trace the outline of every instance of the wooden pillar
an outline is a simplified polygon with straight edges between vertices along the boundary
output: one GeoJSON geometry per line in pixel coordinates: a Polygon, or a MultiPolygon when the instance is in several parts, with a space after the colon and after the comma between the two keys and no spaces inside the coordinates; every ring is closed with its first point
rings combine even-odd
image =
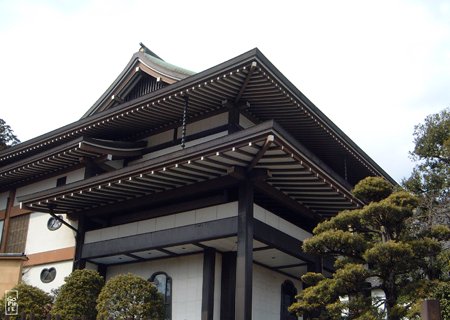
{"type": "Polygon", "coordinates": [[[82,214],[78,219],[78,225],[77,229],[78,231],[76,235],[75,252],[73,268],[73,270],[78,269],[84,269],[86,266],[86,261],[80,257],[82,257],[82,249],[84,244],[85,232],[85,218],[82,214]]]}
{"type": "Polygon", "coordinates": [[[214,292],[215,270],[215,257],[216,253],[213,248],[205,248],[204,252],[203,261],[203,274],[202,297],[202,311],[201,320],[213,320],[214,308],[214,292]]]}
{"type": "Polygon", "coordinates": [[[11,216],[11,211],[14,205],[16,190],[15,189],[11,190],[10,190],[8,199],[7,200],[7,205],[5,213],[5,217],[3,227],[1,243],[0,252],[5,253],[6,249],[8,236],[9,232],[9,228],[11,216]]]}
{"type": "Polygon", "coordinates": [[[236,252],[226,252],[222,254],[222,261],[221,284],[221,299],[220,320],[234,320],[235,314],[235,302],[236,280],[236,252]]]}
{"type": "Polygon", "coordinates": [[[228,113],[228,133],[230,134],[239,131],[239,118],[240,114],[239,110],[237,106],[230,106],[228,113]]]}
{"type": "Polygon", "coordinates": [[[426,320],[441,320],[441,314],[439,302],[438,300],[425,300],[422,302],[421,315],[421,319],[426,320]]]}
{"type": "Polygon", "coordinates": [[[253,216],[254,188],[252,181],[246,180],[241,181],[239,188],[238,211],[238,237],[237,250],[236,273],[235,313],[235,320],[252,320],[252,297],[253,257],[253,231],[254,233],[253,216]]]}

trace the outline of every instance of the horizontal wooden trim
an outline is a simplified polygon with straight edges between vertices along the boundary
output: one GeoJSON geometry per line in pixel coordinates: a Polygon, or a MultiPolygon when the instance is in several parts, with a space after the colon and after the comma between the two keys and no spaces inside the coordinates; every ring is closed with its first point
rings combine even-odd
{"type": "Polygon", "coordinates": [[[17,216],[31,213],[32,211],[28,209],[21,209],[18,205],[13,207],[12,206],[10,213],[10,217],[14,217],[17,216]]]}
{"type": "Polygon", "coordinates": [[[25,267],[45,264],[50,263],[65,261],[74,259],[75,247],[69,247],[43,252],[27,255],[29,261],[25,261],[23,265],[25,267]]]}
{"type": "MultiPolygon", "coordinates": [[[[10,217],[14,217],[20,215],[31,213],[32,211],[28,209],[20,209],[20,207],[18,205],[11,208],[10,217]]],[[[5,219],[6,215],[6,209],[4,210],[0,210],[0,220],[1,220],[5,219]]]]}
{"type": "Polygon", "coordinates": [[[24,261],[29,259],[25,256],[21,256],[5,255],[0,255],[0,261],[11,260],[13,260],[24,261]]]}
{"type": "Polygon", "coordinates": [[[211,221],[164,230],[140,234],[85,244],[83,245],[82,254],[82,259],[91,259],[99,257],[104,257],[112,255],[125,254],[142,251],[174,246],[186,243],[193,243],[222,238],[229,237],[237,234],[237,217],[232,217],[223,219],[211,221]]]}

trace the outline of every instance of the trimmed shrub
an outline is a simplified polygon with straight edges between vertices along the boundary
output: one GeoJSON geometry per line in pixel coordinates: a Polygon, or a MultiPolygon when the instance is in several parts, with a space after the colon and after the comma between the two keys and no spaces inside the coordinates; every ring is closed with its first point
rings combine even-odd
{"type": "Polygon", "coordinates": [[[96,308],[96,301],[101,290],[104,284],[104,279],[100,276],[98,272],[93,270],[84,269],[82,270],[75,270],[70,275],[65,278],[65,283],[58,290],[54,306],[52,312],[53,315],[60,315],[64,319],[82,318],[88,320],[95,319],[97,315],[96,308]]]}
{"type": "MultiPolygon", "coordinates": [[[[20,283],[11,290],[18,290],[18,316],[10,316],[9,319],[14,320],[20,319],[21,314],[25,313],[28,315],[33,314],[35,320],[45,319],[50,312],[52,305],[52,299],[50,295],[42,290],[36,287],[24,283],[20,283]]],[[[0,304],[4,312],[5,301],[5,297],[1,297],[0,304]]]]}
{"type": "Polygon", "coordinates": [[[136,319],[142,319],[163,320],[164,309],[162,296],[158,293],[156,287],[148,281],[133,274],[122,274],[114,277],[107,281],[100,294],[97,300],[97,319],[103,319],[114,318],[115,320],[136,319]]]}

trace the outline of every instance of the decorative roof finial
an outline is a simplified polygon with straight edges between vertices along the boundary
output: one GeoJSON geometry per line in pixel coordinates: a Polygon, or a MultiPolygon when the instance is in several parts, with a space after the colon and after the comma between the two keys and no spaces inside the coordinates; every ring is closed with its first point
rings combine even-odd
{"type": "Polygon", "coordinates": [[[147,47],[141,42],[139,43],[141,47],[139,50],[139,51],[152,56],[160,60],[165,61],[157,55],[147,47]]]}

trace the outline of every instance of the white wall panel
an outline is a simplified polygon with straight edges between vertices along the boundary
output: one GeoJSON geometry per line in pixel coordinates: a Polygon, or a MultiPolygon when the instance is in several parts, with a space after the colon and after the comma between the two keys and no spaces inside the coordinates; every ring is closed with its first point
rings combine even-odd
{"type": "Polygon", "coordinates": [[[299,280],[291,277],[289,277],[258,265],[253,265],[253,293],[252,297],[253,301],[252,308],[253,319],[262,320],[271,320],[280,318],[281,298],[281,287],[285,280],[291,280],[299,293],[301,290],[301,284],[299,280]]]}
{"type": "Polygon", "coordinates": [[[136,222],[85,232],[85,243],[89,243],[107,240],[144,233],[170,229],[172,228],[195,224],[209,221],[231,217],[237,215],[237,201],[223,204],[189,211],[136,222]]]}
{"type": "Polygon", "coordinates": [[[255,219],[263,222],[297,239],[302,241],[312,236],[312,234],[295,225],[280,217],[269,211],[264,209],[258,205],[254,204],[254,215],[255,219]]]}
{"type": "Polygon", "coordinates": [[[203,275],[203,254],[164,259],[124,265],[108,267],[107,274],[107,279],[119,274],[133,273],[145,279],[149,279],[153,273],[160,271],[167,273],[172,279],[173,286],[172,307],[172,320],[196,320],[201,319],[202,289],[203,275]]]}
{"type": "Polygon", "coordinates": [[[68,261],[60,262],[48,264],[29,267],[23,269],[23,273],[22,280],[26,283],[37,287],[49,293],[53,289],[60,287],[64,282],[64,278],[72,272],[73,262],[72,260],[68,261]],[[56,277],[52,282],[48,283],[43,283],[40,279],[40,275],[43,269],[54,267],[56,270],[56,277]]]}
{"type": "MultiPolygon", "coordinates": [[[[16,199],[21,196],[30,194],[49,189],[56,187],[56,183],[57,179],[66,176],[67,178],[66,182],[67,184],[84,179],[84,167],[67,173],[65,174],[46,179],[36,182],[27,185],[19,188],[16,191],[16,199]]],[[[18,205],[17,199],[14,205],[18,205]]]]}
{"type": "Polygon", "coordinates": [[[0,210],[5,210],[7,206],[7,201],[9,194],[9,192],[2,192],[4,193],[0,193],[0,210]]]}
{"type": "MultiPolygon", "coordinates": [[[[59,229],[52,231],[47,228],[47,222],[51,216],[46,213],[33,212],[30,216],[25,252],[25,254],[31,254],[48,251],[75,246],[75,232],[65,225],[61,225],[59,229]]],[[[76,222],[69,220],[63,214],[62,216],[66,222],[70,223],[76,227],[76,222]]]]}

